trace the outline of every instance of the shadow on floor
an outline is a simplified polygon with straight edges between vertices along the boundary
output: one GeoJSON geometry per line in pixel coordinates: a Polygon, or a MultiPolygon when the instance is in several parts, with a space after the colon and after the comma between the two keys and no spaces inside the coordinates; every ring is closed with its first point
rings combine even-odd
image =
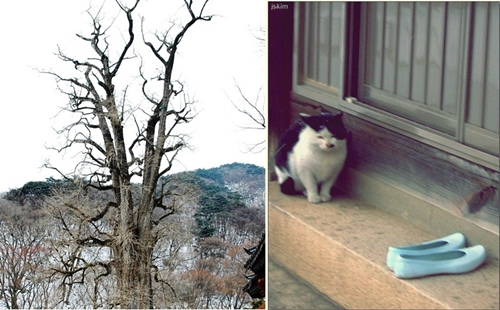
{"type": "Polygon", "coordinates": [[[268,260],[268,293],[267,304],[269,310],[288,309],[345,309],[309,285],[296,275],[291,272],[269,257],[268,260]]]}

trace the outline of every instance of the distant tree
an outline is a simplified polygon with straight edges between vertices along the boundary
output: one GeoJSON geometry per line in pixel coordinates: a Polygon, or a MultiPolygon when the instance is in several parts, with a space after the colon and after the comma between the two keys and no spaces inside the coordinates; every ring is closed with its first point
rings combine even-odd
{"type": "MultiPolygon", "coordinates": [[[[157,62],[158,70],[152,78],[148,77],[143,62],[138,67],[138,73],[143,81],[141,91],[143,98],[150,106],[143,105],[132,111],[125,109],[126,95],[130,85],[126,79],[121,79],[122,68],[134,58],[135,41],[138,31],[135,22],[136,12],[141,0],[135,0],[129,5],[119,0],[115,1],[125,21],[122,44],[119,40],[112,40],[111,29],[123,20],[118,18],[109,25],[102,25],[103,16],[101,10],[94,15],[89,13],[93,27],[88,36],[78,35],[81,40],[91,48],[92,53],[85,59],[72,58],[59,49],[58,55],[61,60],[72,65],[75,70],[74,77],[67,77],[55,72],[47,72],[55,77],[61,91],[69,97],[69,104],[65,110],[73,114],[76,120],[62,129],[59,133],[67,138],[67,142],[57,151],[63,151],[78,145],[82,146],[82,160],[77,166],[81,176],[89,181],[83,185],[84,189],[93,188],[102,191],[111,190],[114,197],[105,204],[97,205],[91,214],[76,204],[67,204],[74,214],[81,214],[81,220],[98,235],[73,235],[75,242],[83,247],[98,247],[109,250],[111,261],[98,260],[84,264],[67,271],[74,279],[79,272],[84,277],[88,268],[99,268],[98,276],[115,274],[119,295],[115,305],[124,308],[154,308],[152,288],[154,267],[152,263],[153,249],[158,238],[153,227],[159,223],[153,219],[153,212],[160,212],[160,220],[175,212],[175,206],[168,203],[166,197],[174,194],[167,190],[157,190],[158,180],[170,170],[179,151],[187,145],[184,136],[176,131],[178,126],[189,122],[192,118],[190,107],[191,103],[183,93],[183,85],[173,79],[172,74],[178,50],[185,35],[198,22],[211,20],[212,16],[204,14],[208,0],[195,5],[193,0],[184,0],[185,12],[175,17],[185,21],[173,25],[166,32],[153,34],[155,42],[148,41],[146,32],[140,33],[143,43],[157,62]],[[131,180],[135,175],[143,178],[139,190],[135,190],[131,180]],[[104,217],[111,217],[112,228],[100,226],[104,217]],[[125,129],[129,124],[138,130],[131,138],[125,129]],[[159,94],[154,94],[151,84],[158,85],[159,94]],[[141,121],[137,114],[143,112],[145,120],[141,121]]],[[[87,258],[82,255],[75,258],[78,262],[87,262],[87,258]]],[[[47,167],[66,175],[63,171],[47,163],[47,167]]]]}
{"type": "MultiPolygon", "coordinates": [[[[234,79],[234,87],[239,95],[232,97],[226,94],[228,99],[236,110],[245,116],[247,123],[239,126],[244,129],[257,130],[264,131],[266,128],[265,103],[262,85],[257,91],[244,91],[238,82],[234,79]]],[[[255,38],[259,45],[259,53],[264,56],[265,48],[265,29],[261,27],[260,28],[253,30],[255,38]]],[[[244,151],[256,153],[262,152],[265,148],[266,139],[262,139],[262,141],[251,143],[247,143],[247,150],[244,151]]]]}
{"type": "MultiPolygon", "coordinates": [[[[266,121],[264,107],[265,107],[265,103],[262,92],[262,87],[257,91],[254,98],[250,98],[241,88],[237,82],[235,82],[235,87],[239,95],[239,100],[237,101],[228,96],[227,96],[234,108],[239,112],[245,116],[248,122],[248,125],[241,125],[241,129],[262,130],[266,130],[266,121]]],[[[244,152],[250,152],[257,153],[262,152],[265,148],[265,138],[261,141],[247,144],[247,150],[244,152]]]]}
{"type": "Polygon", "coordinates": [[[50,255],[50,249],[46,247],[44,241],[48,227],[45,224],[43,216],[28,207],[23,207],[2,199],[0,203],[0,306],[2,302],[7,309],[31,308],[42,308],[46,304],[44,300],[44,291],[46,282],[51,281],[44,276],[43,272],[50,255]]]}
{"type": "MultiPolygon", "coordinates": [[[[233,238],[238,237],[239,240],[246,240],[254,236],[259,236],[265,229],[265,212],[264,208],[237,208],[232,210],[228,217],[228,220],[235,229],[234,233],[232,234],[233,238]]],[[[241,242],[233,241],[234,244],[238,244],[241,242]]]]}
{"type": "Polygon", "coordinates": [[[246,255],[243,249],[243,245],[235,245],[216,237],[205,238],[200,244],[204,253],[204,257],[197,260],[190,270],[182,275],[183,281],[189,289],[183,291],[182,298],[189,302],[191,308],[234,309],[239,309],[250,302],[250,296],[241,289],[247,281],[241,275],[242,261],[246,255]]]}

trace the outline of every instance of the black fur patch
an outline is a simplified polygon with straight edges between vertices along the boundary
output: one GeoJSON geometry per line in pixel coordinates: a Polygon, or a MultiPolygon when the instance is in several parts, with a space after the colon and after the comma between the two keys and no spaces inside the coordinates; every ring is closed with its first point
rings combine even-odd
{"type": "Polygon", "coordinates": [[[306,124],[301,121],[298,121],[292,125],[292,127],[286,131],[282,135],[279,140],[278,149],[275,155],[275,165],[281,169],[289,171],[288,162],[288,155],[292,150],[295,145],[298,141],[300,132],[302,131],[306,124]]]}
{"type": "Polygon", "coordinates": [[[336,139],[343,140],[347,137],[347,132],[344,126],[342,119],[342,112],[335,115],[331,114],[323,113],[322,114],[311,116],[302,116],[302,120],[309,126],[317,132],[324,128],[328,129],[328,130],[336,139]]]}
{"type": "Polygon", "coordinates": [[[295,186],[294,181],[292,178],[288,178],[281,184],[280,185],[280,189],[282,193],[289,195],[300,195],[301,193],[295,190],[295,186]]]}

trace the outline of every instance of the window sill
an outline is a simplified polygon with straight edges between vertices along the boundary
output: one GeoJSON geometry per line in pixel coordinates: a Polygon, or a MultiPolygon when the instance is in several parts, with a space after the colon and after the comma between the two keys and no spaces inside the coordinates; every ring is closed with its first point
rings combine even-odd
{"type": "Polygon", "coordinates": [[[464,159],[499,172],[499,157],[494,156],[484,152],[475,149],[452,140],[454,138],[437,131],[402,118],[371,107],[360,102],[356,98],[350,97],[344,101],[340,101],[339,108],[345,112],[383,127],[418,141],[437,148],[464,159]]]}

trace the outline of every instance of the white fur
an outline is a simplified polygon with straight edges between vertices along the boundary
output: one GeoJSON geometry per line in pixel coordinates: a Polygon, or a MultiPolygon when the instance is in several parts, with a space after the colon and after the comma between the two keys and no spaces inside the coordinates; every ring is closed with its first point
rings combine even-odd
{"type": "Polygon", "coordinates": [[[288,161],[290,170],[289,172],[276,168],[279,183],[284,182],[288,177],[292,177],[295,183],[295,189],[307,196],[308,201],[313,203],[325,202],[331,200],[330,191],[338,176],[343,167],[347,154],[346,140],[337,140],[328,130],[324,129],[318,133],[311,128],[306,126],[299,135],[299,139],[289,155],[288,161]],[[318,185],[320,185],[320,190],[318,193],[318,185]]]}

